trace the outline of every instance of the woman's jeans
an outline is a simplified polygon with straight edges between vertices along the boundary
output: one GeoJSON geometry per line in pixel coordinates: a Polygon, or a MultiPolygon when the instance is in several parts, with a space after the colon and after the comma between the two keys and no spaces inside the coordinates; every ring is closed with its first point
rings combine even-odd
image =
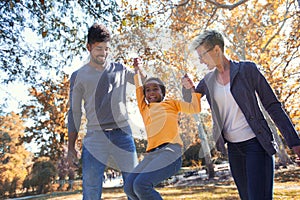
{"type": "MultiPolygon", "coordinates": [[[[108,159],[111,158],[118,167],[122,173],[123,180],[125,181],[128,175],[138,163],[135,144],[132,135],[130,127],[124,127],[126,128],[117,129],[109,131],[88,131],[84,139],[83,147],[82,152],[82,163],[83,185],[83,200],[100,200],[102,192],[102,187],[104,171],[108,163],[108,159]]],[[[113,167],[112,165],[107,167],[113,167]]]]}
{"type": "Polygon", "coordinates": [[[144,158],[127,178],[124,186],[124,190],[128,197],[134,200],[161,200],[162,198],[158,192],[153,188],[157,185],[164,180],[170,177],[175,174],[181,167],[182,162],[181,155],[182,155],[181,146],[178,144],[168,144],[168,145],[158,150],[153,151],[146,154],[144,158]]]}
{"type": "Polygon", "coordinates": [[[271,200],[273,197],[274,166],[274,156],[270,156],[263,148],[255,137],[249,140],[242,142],[236,143],[232,143],[228,142],[228,153],[231,172],[238,189],[241,200],[271,200]]]}

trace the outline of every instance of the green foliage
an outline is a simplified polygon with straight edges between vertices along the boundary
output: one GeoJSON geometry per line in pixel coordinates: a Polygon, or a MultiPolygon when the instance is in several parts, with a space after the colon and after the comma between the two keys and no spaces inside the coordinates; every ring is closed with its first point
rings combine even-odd
{"type": "Polygon", "coordinates": [[[0,35],[1,41],[0,61],[2,64],[1,70],[6,75],[2,78],[2,82],[6,83],[17,80],[21,80],[33,84],[41,80],[45,80],[45,76],[42,72],[46,74],[51,70],[60,73],[63,67],[71,65],[74,56],[82,56],[85,49],[85,37],[88,27],[95,21],[99,21],[105,24],[114,23],[120,19],[119,14],[120,11],[116,2],[106,1],[94,1],[88,0],[82,1],[72,0],[54,1],[56,0],[42,1],[10,0],[0,1],[0,10],[1,18],[0,35]]]}

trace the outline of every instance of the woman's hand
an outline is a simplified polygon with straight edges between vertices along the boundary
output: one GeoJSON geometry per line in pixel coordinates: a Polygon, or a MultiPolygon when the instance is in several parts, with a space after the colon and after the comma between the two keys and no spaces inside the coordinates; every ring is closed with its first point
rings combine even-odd
{"type": "Polygon", "coordinates": [[[193,93],[195,88],[194,83],[186,73],[182,79],[182,84],[185,89],[192,89],[193,93]]]}

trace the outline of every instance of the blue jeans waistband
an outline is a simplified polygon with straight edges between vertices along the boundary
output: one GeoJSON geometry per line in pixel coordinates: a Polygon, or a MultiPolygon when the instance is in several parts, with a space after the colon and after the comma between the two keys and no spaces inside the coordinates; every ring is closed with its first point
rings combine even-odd
{"type": "Polygon", "coordinates": [[[161,149],[171,143],[164,143],[160,145],[147,151],[147,152],[151,152],[161,149]]]}

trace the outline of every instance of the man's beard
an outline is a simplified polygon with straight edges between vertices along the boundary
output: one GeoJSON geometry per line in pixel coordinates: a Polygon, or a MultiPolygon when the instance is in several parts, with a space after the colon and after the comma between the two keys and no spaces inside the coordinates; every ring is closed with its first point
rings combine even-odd
{"type": "MultiPolygon", "coordinates": [[[[101,59],[97,59],[97,57],[95,58],[96,57],[91,57],[92,61],[98,65],[99,65],[103,66],[106,62],[106,58],[99,60],[101,59]]],[[[102,56],[101,58],[103,58],[102,56]]]]}

